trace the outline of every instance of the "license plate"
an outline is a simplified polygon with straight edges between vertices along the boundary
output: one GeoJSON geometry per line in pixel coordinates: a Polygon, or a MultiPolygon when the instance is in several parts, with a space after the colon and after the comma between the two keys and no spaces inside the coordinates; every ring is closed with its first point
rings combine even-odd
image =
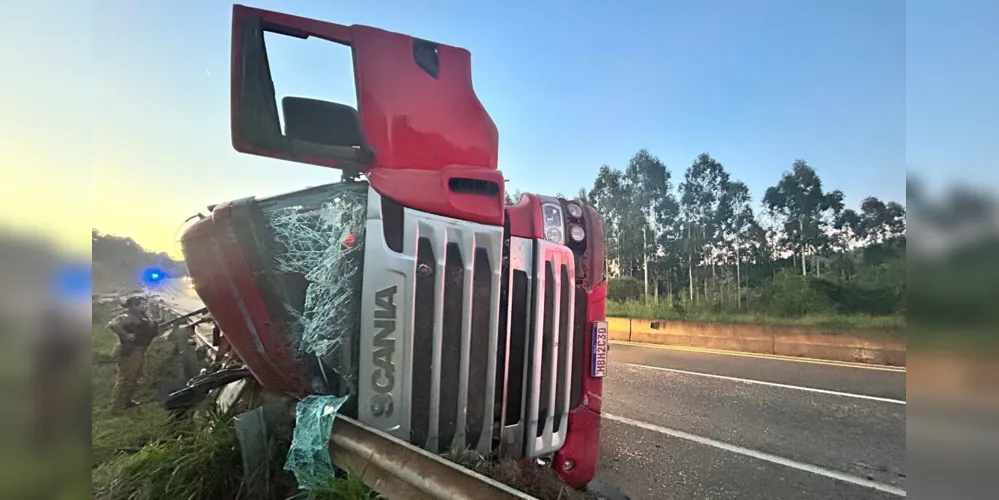
{"type": "Polygon", "coordinates": [[[607,363],[608,341],[608,324],[604,321],[597,321],[593,324],[592,347],[591,372],[591,377],[604,377],[606,372],[607,363]]]}

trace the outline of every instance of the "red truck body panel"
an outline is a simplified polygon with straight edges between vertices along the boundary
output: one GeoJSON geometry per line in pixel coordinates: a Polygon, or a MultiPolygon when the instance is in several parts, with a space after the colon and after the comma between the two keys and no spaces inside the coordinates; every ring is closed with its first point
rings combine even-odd
{"type": "Polygon", "coordinates": [[[228,203],[217,206],[211,217],[200,220],[186,230],[181,240],[185,261],[194,280],[194,288],[233,349],[254,376],[264,387],[281,392],[298,395],[306,395],[308,391],[304,378],[281,333],[283,326],[271,318],[264,304],[258,286],[254,281],[243,252],[234,238],[228,225],[228,203]]]}
{"type": "MultiPolygon", "coordinates": [[[[602,378],[591,376],[589,363],[592,358],[592,343],[588,336],[584,349],[585,367],[582,382],[583,399],[581,404],[571,411],[568,418],[568,431],[566,441],[562,448],[556,453],[553,466],[566,483],[575,488],[583,488],[594,478],[599,460],[600,440],[600,415],[602,411],[602,378]],[[573,465],[567,468],[567,462],[573,465]]],[[[595,321],[605,321],[605,312],[607,285],[605,280],[587,293],[586,329],[591,332],[595,321]]]]}

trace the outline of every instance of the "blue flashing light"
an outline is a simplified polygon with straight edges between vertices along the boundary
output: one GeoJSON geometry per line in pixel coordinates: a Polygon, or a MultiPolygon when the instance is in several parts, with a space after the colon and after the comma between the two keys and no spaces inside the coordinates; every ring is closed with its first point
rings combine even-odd
{"type": "Polygon", "coordinates": [[[162,270],[158,268],[147,268],[143,273],[143,283],[150,285],[158,283],[162,281],[168,277],[166,273],[162,270]]]}

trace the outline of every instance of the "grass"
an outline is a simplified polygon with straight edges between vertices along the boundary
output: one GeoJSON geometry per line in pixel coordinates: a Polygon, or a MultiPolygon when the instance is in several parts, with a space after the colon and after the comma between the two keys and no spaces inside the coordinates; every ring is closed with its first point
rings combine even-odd
{"type": "Polygon", "coordinates": [[[93,471],[94,498],[142,500],[195,499],[234,499],[240,496],[242,481],[242,463],[235,431],[231,421],[218,416],[210,425],[177,432],[174,437],[153,440],[131,454],[126,453],[99,466],[93,471]]]}
{"type": "MultiPolygon", "coordinates": [[[[117,339],[104,325],[111,313],[111,307],[96,306],[93,315],[91,383],[92,397],[91,493],[93,498],[105,500],[160,500],[177,499],[234,500],[245,496],[241,453],[231,415],[213,414],[193,420],[171,421],[167,413],[153,402],[132,409],[121,416],[111,416],[110,401],[116,374],[114,351],[117,339]]],[[[328,487],[312,491],[296,491],[293,475],[282,469],[287,443],[281,443],[270,458],[273,490],[267,496],[273,498],[363,500],[374,500],[378,496],[355,476],[332,478],[328,487]]],[[[159,337],[149,348],[136,401],[154,401],[156,381],[168,373],[173,355],[170,344],[159,337]]]]}
{"type": "Polygon", "coordinates": [[[685,311],[676,309],[665,302],[644,303],[635,301],[623,302],[607,301],[607,316],[655,320],[697,322],[820,328],[834,332],[843,331],[899,335],[904,335],[906,324],[905,316],[873,316],[857,314],[852,315],[836,314],[810,314],[798,317],[781,317],[752,313],[719,313],[707,311],[685,311]]]}
{"type": "Polygon", "coordinates": [[[353,475],[347,475],[346,477],[340,478],[333,478],[327,486],[308,491],[302,491],[289,498],[289,500],[315,500],[334,499],[357,500],[376,500],[380,497],[359,478],[353,475]]]}
{"type": "Polygon", "coordinates": [[[494,462],[487,460],[474,451],[447,452],[442,457],[478,473],[492,478],[497,481],[541,500],[597,500],[596,494],[585,491],[576,490],[567,486],[552,468],[546,468],[526,467],[514,460],[507,459],[494,462]]]}

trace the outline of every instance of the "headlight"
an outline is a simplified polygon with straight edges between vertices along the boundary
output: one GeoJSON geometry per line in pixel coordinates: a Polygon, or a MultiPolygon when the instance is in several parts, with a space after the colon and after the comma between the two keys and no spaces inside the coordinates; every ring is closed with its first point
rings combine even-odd
{"type": "Polygon", "coordinates": [[[583,227],[579,225],[574,224],[569,227],[569,235],[572,241],[576,243],[579,243],[583,241],[585,237],[585,231],[583,227]]]}
{"type": "Polygon", "coordinates": [[[583,214],[583,210],[578,204],[569,202],[566,207],[568,214],[573,218],[577,219],[581,218],[583,214]]]}
{"type": "Polygon", "coordinates": [[[545,239],[553,243],[560,244],[564,244],[564,217],[562,207],[556,202],[543,202],[542,207],[545,239]]]}
{"type": "Polygon", "coordinates": [[[562,244],[563,242],[563,235],[561,229],[553,226],[551,227],[546,227],[545,232],[545,236],[548,241],[555,243],[562,244]]]}

